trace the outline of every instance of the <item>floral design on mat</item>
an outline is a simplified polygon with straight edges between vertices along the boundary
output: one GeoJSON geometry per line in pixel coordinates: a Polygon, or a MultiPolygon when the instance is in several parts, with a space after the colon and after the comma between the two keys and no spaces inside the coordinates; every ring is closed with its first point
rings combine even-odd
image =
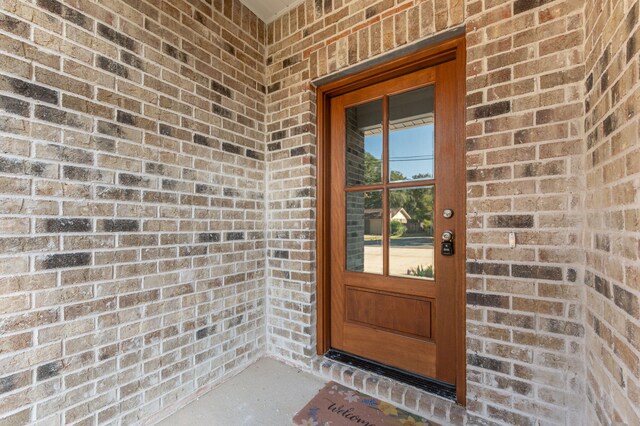
{"type": "Polygon", "coordinates": [[[294,423],[298,426],[381,426],[385,425],[396,426],[439,426],[419,416],[405,411],[393,405],[370,396],[348,388],[334,382],[329,382],[294,418],[294,423]]]}

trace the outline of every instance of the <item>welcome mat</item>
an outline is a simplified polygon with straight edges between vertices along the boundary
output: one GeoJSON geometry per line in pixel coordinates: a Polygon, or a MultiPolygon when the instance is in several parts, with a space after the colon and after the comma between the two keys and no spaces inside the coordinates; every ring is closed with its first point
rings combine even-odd
{"type": "Polygon", "coordinates": [[[393,405],[330,381],[294,418],[295,425],[302,426],[381,426],[385,425],[404,426],[440,426],[423,418],[400,409],[393,405]]]}

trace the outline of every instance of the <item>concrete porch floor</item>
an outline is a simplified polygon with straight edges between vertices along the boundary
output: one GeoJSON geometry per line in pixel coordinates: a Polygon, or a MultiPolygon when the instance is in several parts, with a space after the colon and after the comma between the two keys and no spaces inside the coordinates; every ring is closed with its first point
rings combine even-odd
{"type": "Polygon", "coordinates": [[[156,424],[160,426],[242,426],[249,425],[272,426],[282,426],[293,425],[292,419],[327,382],[315,376],[269,358],[262,358],[237,375],[187,405],[169,417],[156,424]]]}

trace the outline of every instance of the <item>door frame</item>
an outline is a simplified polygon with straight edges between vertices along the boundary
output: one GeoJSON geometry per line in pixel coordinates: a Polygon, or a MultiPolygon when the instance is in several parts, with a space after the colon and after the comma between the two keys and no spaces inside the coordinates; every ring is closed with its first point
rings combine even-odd
{"type": "MultiPolygon", "coordinates": [[[[455,59],[457,72],[457,100],[455,154],[456,168],[462,173],[457,173],[455,179],[456,186],[461,188],[466,187],[465,158],[466,52],[465,37],[462,35],[446,41],[372,67],[318,87],[316,91],[317,99],[317,204],[316,231],[317,295],[317,354],[323,356],[330,348],[330,338],[331,326],[330,322],[331,240],[331,219],[330,204],[331,182],[330,176],[331,162],[330,100],[334,97],[380,82],[455,59]]],[[[466,406],[466,256],[459,256],[456,265],[456,322],[455,326],[456,338],[456,398],[458,404],[466,406]]],[[[466,211],[454,215],[456,234],[456,245],[466,252],[466,211]]],[[[466,206],[466,191],[460,191],[460,206],[466,206]]]]}

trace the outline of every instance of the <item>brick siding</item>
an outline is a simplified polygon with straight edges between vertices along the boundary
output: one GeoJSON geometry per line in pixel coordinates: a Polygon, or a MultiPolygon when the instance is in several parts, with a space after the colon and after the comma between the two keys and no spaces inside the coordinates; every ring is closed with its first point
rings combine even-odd
{"type": "MultiPolygon", "coordinates": [[[[448,2],[418,1],[361,1],[305,2],[268,26],[268,129],[271,146],[267,158],[268,192],[285,201],[305,193],[311,206],[292,211],[283,204],[268,204],[269,247],[298,246],[298,263],[284,263],[269,254],[268,309],[267,315],[269,351],[304,366],[314,357],[315,309],[313,233],[302,243],[282,231],[283,217],[294,228],[314,230],[315,136],[315,98],[309,82],[412,42],[465,24],[467,37],[467,177],[468,185],[467,310],[468,415],[508,424],[580,424],[584,422],[585,367],[584,276],[585,255],[583,241],[585,175],[584,170],[585,135],[584,130],[585,30],[584,1],[514,1],[448,2]],[[292,278],[291,271],[303,271],[311,275],[306,281],[292,278]],[[518,248],[508,248],[508,232],[516,233],[518,248]],[[309,152],[307,159],[292,156],[301,147],[309,152]]],[[[435,416],[438,420],[451,421],[448,416],[435,416]]],[[[333,375],[342,378],[347,369],[333,375]]]]}
{"type": "Polygon", "coordinates": [[[588,414],[591,424],[640,424],[640,244],[640,202],[638,177],[640,173],[640,120],[638,116],[640,103],[639,60],[640,41],[639,8],[638,1],[598,1],[588,2],[585,13],[587,33],[585,48],[586,71],[585,86],[586,93],[585,108],[586,153],[585,157],[586,187],[585,207],[586,217],[584,241],[587,259],[587,265],[584,283],[587,288],[586,303],[588,414]]]}
{"type": "Polygon", "coordinates": [[[632,424],[640,422],[640,286],[638,177],[640,173],[638,94],[640,90],[638,0],[303,0],[267,26],[237,0],[0,0],[0,424],[135,424],[156,419],[267,353],[448,424],[632,424]],[[466,28],[467,54],[467,409],[408,387],[315,356],[315,287],[316,113],[314,80],[461,25],[466,28]],[[515,232],[518,248],[508,247],[508,233],[515,232]]]}
{"type": "Polygon", "coordinates": [[[173,1],[0,1],[0,300],[0,424],[133,424],[249,364],[265,351],[264,301],[265,267],[264,209],[265,147],[264,63],[266,26],[240,2],[173,1]]]}

